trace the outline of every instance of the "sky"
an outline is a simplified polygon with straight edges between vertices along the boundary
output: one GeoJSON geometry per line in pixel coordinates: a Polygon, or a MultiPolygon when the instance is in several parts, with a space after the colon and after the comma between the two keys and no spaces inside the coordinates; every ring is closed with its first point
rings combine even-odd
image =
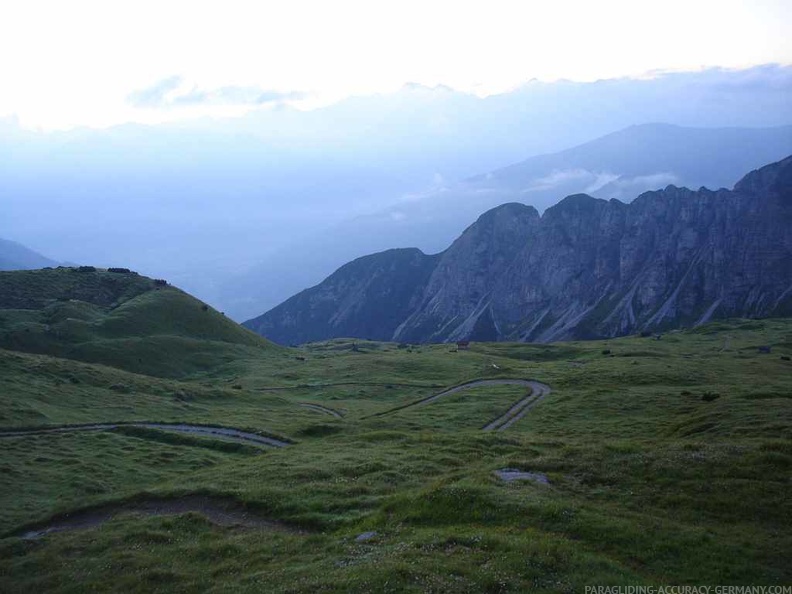
{"type": "Polygon", "coordinates": [[[658,72],[699,70],[710,67],[734,69],[767,63],[792,64],[792,3],[788,0],[598,0],[449,2],[428,0],[366,1],[178,1],[13,0],[0,4],[0,116],[14,116],[27,128],[55,130],[84,126],[103,127],[130,122],[153,123],[204,116],[235,116],[253,109],[273,109],[287,105],[307,110],[353,95],[393,92],[406,84],[442,85],[481,96],[507,91],[533,79],[589,81],[617,77],[646,77],[658,72]]]}

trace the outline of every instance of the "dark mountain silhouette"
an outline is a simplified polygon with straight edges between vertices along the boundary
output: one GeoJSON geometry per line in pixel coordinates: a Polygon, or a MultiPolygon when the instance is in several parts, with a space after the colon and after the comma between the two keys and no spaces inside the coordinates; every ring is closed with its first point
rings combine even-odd
{"type": "Polygon", "coordinates": [[[394,258],[393,251],[367,256],[341,268],[322,283],[295,296],[245,325],[277,342],[288,343],[342,336],[367,337],[410,342],[445,341],[463,339],[540,341],[613,336],[703,323],[714,318],[792,315],[792,156],[745,175],[732,190],[691,190],[670,185],[662,190],[643,193],[630,204],[578,194],[569,196],[540,215],[535,208],[512,202],[486,212],[443,253],[429,257],[411,249],[409,258],[394,258]]]}
{"type": "Polygon", "coordinates": [[[0,270],[25,270],[41,268],[58,265],[58,263],[16,242],[4,239],[0,239],[0,270]]]}

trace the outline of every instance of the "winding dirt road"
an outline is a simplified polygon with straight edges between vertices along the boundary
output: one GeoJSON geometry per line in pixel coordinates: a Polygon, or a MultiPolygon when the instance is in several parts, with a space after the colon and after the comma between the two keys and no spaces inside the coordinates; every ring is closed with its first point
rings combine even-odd
{"type": "Polygon", "coordinates": [[[299,403],[299,406],[338,418],[343,418],[344,415],[340,412],[334,409],[324,406],[312,403],[302,402],[304,403],[299,403]]]}
{"type": "Polygon", "coordinates": [[[213,437],[248,445],[265,446],[279,448],[291,445],[287,442],[273,438],[226,427],[195,425],[179,423],[129,422],[118,422],[116,423],[101,423],[81,425],[68,425],[35,429],[17,430],[0,430],[0,438],[7,437],[17,437],[51,433],[61,433],[79,431],[102,431],[113,430],[123,427],[136,427],[185,433],[213,437]]]}
{"type": "Polygon", "coordinates": [[[490,431],[503,431],[520,419],[535,405],[552,392],[550,386],[534,380],[514,379],[487,379],[468,382],[448,389],[431,396],[372,415],[370,417],[383,416],[413,407],[423,406],[441,398],[460,391],[479,387],[505,385],[516,385],[529,387],[530,391],[526,396],[515,403],[503,414],[485,425],[481,430],[490,431]]]}
{"type": "Polygon", "coordinates": [[[532,408],[548,395],[550,394],[551,390],[549,386],[543,383],[534,380],[530,380],[525,383],[530,386],[531,390],[527,396],[520,400],[507,410],[504,414],[490,422],[482,428],[485,431],[503,431],[520,419],[532,408]]]}
{"type": "MultiPolygon", "coordinates": [[[[222,526],[277,530],[299,533],[303,532],[286,525],[252,515],[238,503],[224,499],[201,496],[187,496],[176,499],[154,499],[116,503],[94,508],[74,511],[35,525],[31,524],[11,534],[27,539],[35,539],[51,533],[92,527],[100,525],[123,513],[134,513],[146,516],[176,515],[191,512],[199,513],[215,524],[222,526]]],[[[68,425],[19,430],[0,430],[0,438],[83,431],[104,431],[127,427],[138,427],[208,436],[252,445],[281,448],[292,444],[273,438],[226,427],[195,425],[182,423],[118,422],[77,425],[68,425]]],[[[551,387],[535,380],[513,379],[485,379],[476,380],[450,388],[425,398],[370,416],[381,416],[409,408],[430,404],[445,396],[461,391],[484,386],[517,385],[531,388],[529,393],[510,407],[507,411],[484,426],[483,431],[503,431],[520,419],[533,407],[551,393],[551,387]]],[[[342,413],[327,407],[311,403],[300,403],[301,406],[340,418],[342,413]]]]}

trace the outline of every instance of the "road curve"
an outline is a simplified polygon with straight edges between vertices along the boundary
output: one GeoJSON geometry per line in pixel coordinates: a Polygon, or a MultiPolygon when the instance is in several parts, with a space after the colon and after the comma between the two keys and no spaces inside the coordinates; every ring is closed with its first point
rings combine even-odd
{"type": "Polygon", "coordinates": [[[328,407],[312,403],[302,402],[299,406],[338,418],[343,418],[343,414],[336,410],[328,407]]]}
{"type": "Polygon", "coordinates": [[[460,391],[478,387],[504,385],[511,385],[532,386],[533,380],[513,379],[486,379],[484,380],[476,380],[450,388],[444,391],[419,401],[415,404],[421,406],[432,402],[440,398],[460,391]]]}
{"type": "Polygon", "coordinates": [[[81,425],[66,425],[62,426],[20,430],[0,430],[0,438],[7,437],[16,437],[52,433],[62,433],[78,431],[101,431],[112,430],[124,427],[136,427],[178,432],[219,438],[249,445],[264,446],[279,448],[291,445],[287,442],[273,438],[226,427],[197,425],[178,423],[132,422],[118,422],[116,423],[101,423],[81,425]]]}
{"type": "Polygon", "coordinates": [[[425,405],[435,401],[443,397],[460,391],[483,386],[515,385],[530,387],[530,393],[510,407],[506,412],[481,428],[486,431],[500,431],[505,430],[527,413],[536,404],[550,394],[551,388],[546,384],[535,380],[515,379],[483,379],[475,380],[456,386],[422,399],[372,415],[370,417],[382,416],[410,408],[425,405]]]}
{"type": "Polygon", "coordinates": [[[522,417],[532,408],[548,395],[550,394],[551,390],[549,386],[537,381],[531,380],[526,383],[532,388],[529,394],[517,402],[503,414],[486,425],[482,429],[486,431],[502,431],[508,428],[522,417]]]}

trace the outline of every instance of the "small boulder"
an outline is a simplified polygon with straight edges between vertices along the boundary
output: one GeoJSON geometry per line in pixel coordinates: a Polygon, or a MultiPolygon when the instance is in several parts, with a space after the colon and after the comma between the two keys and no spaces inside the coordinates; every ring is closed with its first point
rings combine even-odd
{"type": "Polygon", "coordinates": [[[356,542],[365,542],[374,538],[379,534],[375,531],[368,531],[358,535],[355,539],[356,542]]]}
{"type": "Polygon", "coordinates": [[[550,484],[547,476],[541,473],[528,472],[512,468],[503,468],[495,471],[495,474],[502,480],[506,482],[512,482],[521,480],[525,480],[542,484],[550,484]]]}

